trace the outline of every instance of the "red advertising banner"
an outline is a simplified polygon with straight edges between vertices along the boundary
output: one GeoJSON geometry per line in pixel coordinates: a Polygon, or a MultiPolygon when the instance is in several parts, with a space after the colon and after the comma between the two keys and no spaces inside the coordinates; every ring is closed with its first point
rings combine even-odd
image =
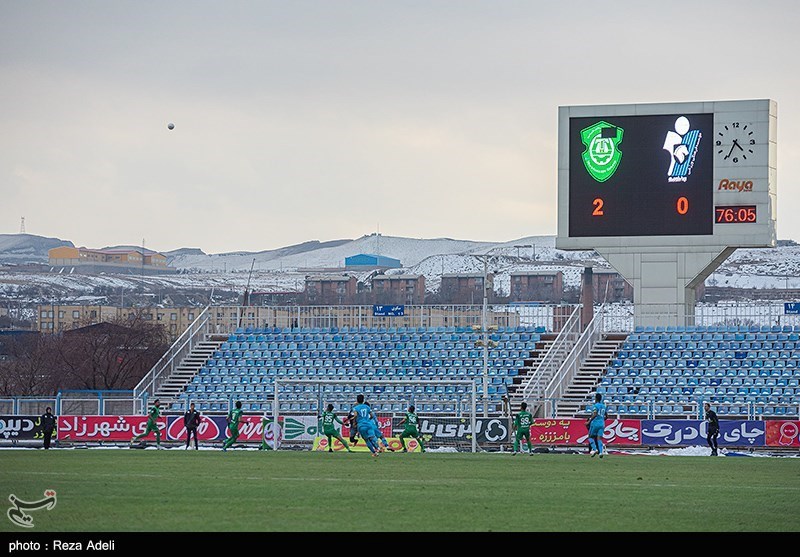
{"type": "MultiPolygon", "coordinates": [[[[262,424],[262,416],[244,415],[240,418],[238,430],[239,431],[238,442],[261,442],[262,440],[263,429],[262,424]]],[[[226,427],[225,438],[230,437],[230,432],[226,427]]]]}
{"type": "Polygon", "coordinates": [[[766,436],[765,443],[767,446],[780,447],[800,447],[800,421],[776,421],[766,421],[766,436]]]}
{"type": "MultiPolygon", "coordinates": [[[[218,416],[201,416],[199,424],[197,428],[197,438],[201,441],[215,441],[226,438],[220,435],[227,430],[226,418],[218,416]]],[[[187,437],[187,433],[184,424],[183,416],[170,416],[167,432],[169,440],[178,440],[185,441],[187,437]]]]}
{"type": "MultiPolygon", "coordinates": [[[[145,432],[148,416],[58,416],[58,439],[64,441],[122,441],[129,442],[131,438],[145,432]]],[[[162,440],[166,440],[166,418],[162,417],[157,422],[162,435],[162,440]]],[[[151,432],[150,437],[155,440],[155,434],[151,432]]]]}
{"type": "MultiPolygon", "coordinates": [[[[541,419],[535,419],[531,427],[531,442],[536,445],[580,445],[588,443],[588,430],[584,419],[541,419]]],[[[641,445],[641,420],[628,419],[624,420],[609,420],[605,427],[603,438],[604,444],[627,445],[641,445]]]]}

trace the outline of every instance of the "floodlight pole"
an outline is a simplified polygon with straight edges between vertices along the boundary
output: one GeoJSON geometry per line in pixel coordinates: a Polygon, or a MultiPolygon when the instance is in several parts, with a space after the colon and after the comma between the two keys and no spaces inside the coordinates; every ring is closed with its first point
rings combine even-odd
{"type": "Polygon", "coordinates": [[[487,291],[488,287],[487,283],[488,279],[488,263],[485,255],[483,258],[484,269],[483,276],[483,292],[482,315],[482,329],[483,351],[483,416],[487,418],[488,412],[488,338],[487,315],[488,295],[487,291]]]}
{"type": "MultiPolygon", "coordinates": [[[[475,341],[475,347],[482,346],[483,352],[483,416],[488,417],[488,361],[489,357],[488,353],[490,346],[488,316],[488,297],[489,293],[488,278],[488,263],[489,253],[485,254],[472,254],[472,256],[477,258],[483,262],[483,293],[481,319],[481,340],[475,341]]],[[[478,332],[476,326],[473,326],[473,331],[478,332]]]]}

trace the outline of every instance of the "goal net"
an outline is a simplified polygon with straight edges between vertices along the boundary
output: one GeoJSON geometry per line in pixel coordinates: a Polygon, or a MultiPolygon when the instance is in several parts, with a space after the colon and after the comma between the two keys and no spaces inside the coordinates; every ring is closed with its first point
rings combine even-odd
{"type": "MultiPolygon", "coordinates": [[[[265,409],[264,446],[275,449],[297,449],[328,450],[327,437],[323,435],[319,418],[329,404],[333,404],[334,412],[343,421],[356,402],[357,394],[363,394],[377,416],[380,429],[390,449],[402,449],[399,437],[404,427],[400,423],[409,407],[413,405],[418,418],[418,431],[426,451],[460,451],[477,452],[482,441],[495,444],[493,436],[502,433],[493,429],[485,418],[476,420],[476,383],[468,380],[414,380],[298,379],[276,378],[272,398],[265,409]]],[[[346,441],[351,435],[349,425],[335,425],[346,441]]],[[[407,438],[404,443],[410,452],[418,451],[419,447],[415,440],[407,438]]],[[[333,439],[332,450],[345,450],[339,441],[333,439]]],[[[357,439],[354,450],[366,450],[365,443],[357,439]]]]}

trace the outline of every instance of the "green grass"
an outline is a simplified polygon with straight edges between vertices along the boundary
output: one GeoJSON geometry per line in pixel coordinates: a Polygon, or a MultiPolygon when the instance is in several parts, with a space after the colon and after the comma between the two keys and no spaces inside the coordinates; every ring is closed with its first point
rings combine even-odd
{"type": "MultiPolygon", "coordinates": [[[[32,511],[36,531],[94,532],[99,531],[286,531],[401,531],[406,532],[521,531],[800,532],[800,458],[725,458],[610,455],[603,459],[573,454],[537,454],[532,456],[470,453],[384,454],[375,459],[366,453],[220,451],[146,450],[0,451],[0,501],[6,501],[10,492],[25,500],[37,500],[48,487],[57,490],[58,503],[53,510],[32,511]]],[[[0,518],[0,532],[23,532],[4,516],[0,518]]]]}

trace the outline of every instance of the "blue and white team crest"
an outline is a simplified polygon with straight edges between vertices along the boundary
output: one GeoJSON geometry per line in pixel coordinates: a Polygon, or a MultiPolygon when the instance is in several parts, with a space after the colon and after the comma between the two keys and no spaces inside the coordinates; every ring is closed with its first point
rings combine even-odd
{"type": "Polygon", "coordinates": [[[686,182],[691,172],[702,135],[699,129],[691,129],[690,121],[684,115],[675,120],[674,130],[667,131],[663,149],[670,153],[671,161],[667,172],[668,182],[686,182]]]}

